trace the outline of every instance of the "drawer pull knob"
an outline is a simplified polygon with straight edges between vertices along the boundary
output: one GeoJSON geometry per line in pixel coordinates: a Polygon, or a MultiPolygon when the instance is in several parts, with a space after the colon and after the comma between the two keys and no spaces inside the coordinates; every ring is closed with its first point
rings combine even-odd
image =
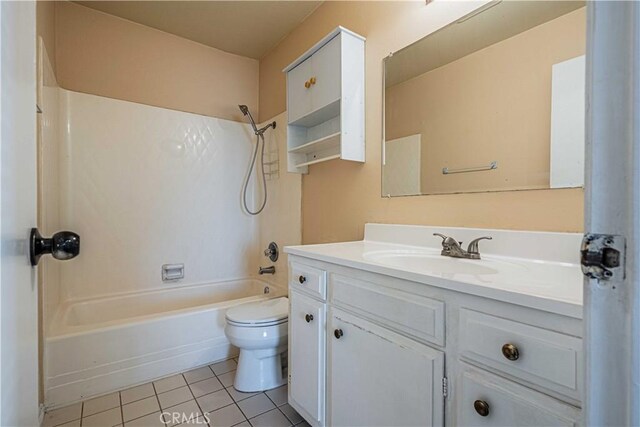
{"type": "Polygon", "coordinates": [[[507,360],[515,361],[519,359],[519,351],[518,349],[515,345],[508,343],[502,346],[502,353],[507,360]]]}
{"type": "Polygon", "coordinates": [[[316,77],[311,77],[309,81],[310,85],[315,85],[316,83],[316,77]]]}
{"type": "Polygon", "coordinates": [[[336,339],[340,339],[343,335],[343,331],[340,329],[335,329],[334,331],[334,335],[336,339]]]}
{"type": "Polygon", "coordinates": [[[477,413],[481,416],[484,417],[488,416],[490,412],[490,408],[488,403],[486,401],[480,400],[475,400],[474,403],[474,408],[477,413]]]}
{"type": "Polygon", "coordinates": [[[309,89],[311,85],[311,82],[310,81],[306,81],[304,84],[305,88],[309,89]]]}
{"type": "Polygon", "coordinates": [[[306,322],[309,323],[314,319],[313,315],[311,314],[306,314],[305,317],[306,322]]]}
{"type": "Polygon", "coordinates": [[[304,284],[306,281],[307,280],[305,276],[301,275],[300,275],[298,279],[300,284],[304,284]]]}

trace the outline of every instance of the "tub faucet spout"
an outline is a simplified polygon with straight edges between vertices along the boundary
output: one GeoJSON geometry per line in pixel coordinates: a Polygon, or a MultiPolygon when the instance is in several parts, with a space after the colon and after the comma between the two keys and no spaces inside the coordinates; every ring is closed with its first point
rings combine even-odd
{"type": "Polygon", "coordinates": [[[273,266],[265,267],[259,267],[259,273],[260,275],[267,274],[275,274],[275,266],[271,265],[273,266]]]}

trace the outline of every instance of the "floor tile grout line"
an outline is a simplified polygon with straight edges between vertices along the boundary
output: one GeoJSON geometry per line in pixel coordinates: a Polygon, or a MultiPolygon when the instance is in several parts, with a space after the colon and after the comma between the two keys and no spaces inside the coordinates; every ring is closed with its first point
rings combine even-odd
{"type": "Polygon", "coordinates": [[[290,426],[294,426],[295,425],[293,421],[280,409],[282,408],[277,406],[276,408],[285,418],[290,424],[290,426]]]}
{"type": "MultiPolygon", "coordinates": [[[[250,392],[248,393],[252,393],[252,394],[236,401],[234,397],[232,396],[233,401],[237,403],[245,400],[260,394],[260,392],[250,392]]],[[[224,387],[227,391],[228,393],[228,389],[233,387],[234,386],[230,386],[228,387],[224,387]]],[[[241,393],[246,393],[244,392],[238,392],[241,393]]],[[[230,392],[229,394],[231,394],[230,392]]]]}
{"type": "Polygon", "coordinates": [[[237,403],[226,389],[225,387],[225,391],[228,393],[232,400],[234,400],[234,403],[239,410],[248,422],[252,425],[247,416],[238,403],[237,403]]]}
{"type": "MultiPolygon", "coordinates": [[[[151,381],[152,389],[153,387],[155,397],[158,404],[159,409],[161,413],[161,419],[165,427],[167,426],[167,423],[165,421],[163,416],[162,415],[162,407],[160,403],[157,391],[154,383],[152,382],[151,381]]],[[[124,415],[123,417],[123,424],[124,422],[124,415]]]]}
{"type": "MultiPolygon", "coordinates": [[[[121,397],[121,406],[129,405],[129,404],[133,403],[138,402],[141,400],[148,399],[149,397],[153,397],[153,395],[147,395],[149,396],[141,397],[143,398],[133,400],[126,403],[123,403],[121,397]]],[[[154,395],[155,393],[155,389],[153,386],[153,382],[148,382],[150,383],[140,384],[142,385],[151,384],[154,389],[154,395]]],[[[123,391],[129,390],[130,389],[127,389],[120,391],[120,393],[123,391]]],[[[133,387],[131,388],[136,388],[134,387],[133,387]]]]}
{"type": "MultiPolygon", "coordinates": [[[[252,425],[249,420],[249,419],[245,413],[235,400],[231,395],[227,389],[223,384],[223,389],[231,399],[233,403],[245,418],[245,421],[249,422],[250,425],[252,425]]],[[[229,386],[232,387],[233,387],[233,385],[229,386]]],[[[229,406],[231,405],[226,405],[229,406]]],[[[240,424],[242,423],[237,423],[240,424]]]]}
{"type": "Polygon", "coordinates": [[[122,423],[123,427],[124,425],[124,417],[123,410],[122,397],[120,392],[118,392],[119,399],[120,405],[120,411],[122,423]]]}
{"type": "MultiPolygon", "coordinates": [[[[265,392],[261,392],[245,400],[251,399],[251,398],[259,396],[260,394],[264,394],[267,398],[274,406],[274,408],[271,408],[263,412],[261,412],[255,415],[250,419],[251,418],[247,418],[248,422],[249,421],[252,419],[267,413],[268,412],[272,411],[273,409],[277,409],[277,405],[275,405],[271,399],[267,396],[265,392]]],[[[244,413],[240,407],[239,404],[238,406],[243,413],[244,415],[244,413]]]]}
{"type": "MultiPolygon", "coordinates": [[[[204,417],[205,413],[205,412],[200,405],[200,404],[195,396],[195,395],[191,389],[191,388],[187,381],[186,382],[186,378],[183,372],[182,376],[186,383],[187,382],[187,387],[189,391],[192,396],[194,401],[195,401],[196,405],[200,411],[200,415],[204,417]]],[[[207,426],[211,425],[208,422],[207,421],[207,426]]],[[[211,368],[209,369],[213,372],[211,369],[211,368]]],[[[215,378],[215,374],[214,372],[214,376],[215,378]]],[[[198,418],[197,416],[196,419],[198,418]]]]}
{"type": "MultiPolygon", "coordinates": [[[[264,393],[267,397],[274,405],[277,410],[281,413],[290,424],[290,426],[293,426],[294,424],[288,417],[280,408],[280,407],[285,405],[286,403],[279,406],[265,391],[264,393]]],[[[284,386],[279,386],[281,387],[285,386],[283,385],[284,386]]],[[[274,390],[278,388],[273,389],[274,390]]]]}
{"type": "MultiPolygon", "coordinates": [[[[121,397],[120,400],[120,405],[116,406],[87,415],[84,414],[84,403],[88,402],[86,401],[82,401],[82,406],[80,419],[86,418],[99,414],[115,409],[122,406],[121,397]]],[[[111,393],[108,394],[111,394],[117,393],[119,394],[121,392],[115,392],[111,393]]],[[[71,421],[75,421],[78,419],[75,419],[71,421]]],[[[64,422],[63,424],[59,424],[61,425],[65,424],[64,422]]],[[[87,400],[91,400],[93,399],[89,399],[87,400]]],[[[149,395],[147,398],[150,397],[149,395]]],[[[58,426],[57,424],[56,427],[58,426]]]]}

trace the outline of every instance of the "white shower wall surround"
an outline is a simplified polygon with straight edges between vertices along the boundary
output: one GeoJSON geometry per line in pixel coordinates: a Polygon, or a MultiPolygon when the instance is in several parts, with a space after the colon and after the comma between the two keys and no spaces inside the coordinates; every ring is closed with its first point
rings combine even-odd
{"type": "MultiPolygon", "coordinates": [[[[260,278],[269,282],[255,281],[258,267],[272,264],[261,253],[270,240],[282,246],[301,244],[301,176],[296,174],[275,174],[267,183],[269,200],[262,214],[253,218],[241,209],[241,189],[255,141],[250,125],[58,89],[59,111],[50,106],[48,117],[59,116],[60,138],[49,135],[47,140],[58,147],[59,196],[51,189],[52,179],[41,187],[58,199],[59,227],[74,231],[81,235],[81,256],[60,264],[59,281],[44,276],[45,312],[45,345],[44,349],[45,405],[53,407],[127,387],[227,357],[234,352],[223,333],[225,309],[251,299],[277,296],[287,285],[287,256],[283,253],[276,264],[276,275],[260,278]],[[161,265],[168,263],[185,263],[185,278],[177,282],[161,282],[161,265]],[[264,287],[269,285],[271,292],[263,296],[264,287]]],[[[267,151],[273,160],[286,150],[286,126],[280,126],[267,136],[267,151]]],[[[249,190],[255,206],[262,198],[261,190],[254,179],[249,190]]],[[[287,117],[284,113],[272,119],[283,125],[287,117]]],[[[53,155],[43,161],[56,162],[53,155]]]]}
{"type": "Polygon", "coordinates": [[[185,263],[185,278],[181,283],[201,283],[254,275],[259,260],[257,247],[258,221],[241,210],[240,195],[254,140],[247,124],[62,90],[61,116],[64,121],[61,209],[62,226],[81,234],[81,254],[74,262],[63,263],[61,276],[63,300],[156,289],[173,285],[161,282],[161,265],[169,263],[185,263]]]}

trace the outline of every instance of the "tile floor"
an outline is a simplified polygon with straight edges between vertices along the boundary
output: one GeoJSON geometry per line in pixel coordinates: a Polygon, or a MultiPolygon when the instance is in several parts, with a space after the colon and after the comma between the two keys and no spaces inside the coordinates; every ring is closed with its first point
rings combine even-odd
{"type": "Polygon", "coordinates": [[[261,393],[240,393],[232,387],[237,362],[236,358],[224,361],[145,384],[50,411],[45,414],[43,427],[95,427],[132,426],[143,427],[160,426],[169,427],[180,424],[186,424],[215,427],[251,427],[285,427],[290,426],[309,427],[302,418],[287,402],[287,385],[261,393]]]}

